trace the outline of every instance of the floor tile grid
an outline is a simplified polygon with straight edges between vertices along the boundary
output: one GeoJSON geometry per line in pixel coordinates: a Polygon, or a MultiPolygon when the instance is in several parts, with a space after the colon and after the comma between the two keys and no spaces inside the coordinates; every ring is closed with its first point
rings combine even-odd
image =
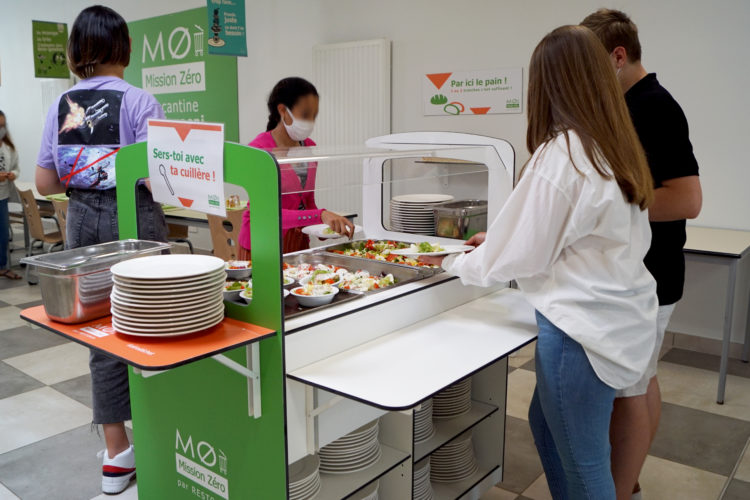
{"type": "MultiPolygon", "coordinates": [[[[0,282],[0,357],[0,378],[13,382],[0,388],[0,415],[4,414],[1,408],[23,406],[26,414],[41,413],[45,433],[17,433],[29,443],[19,446],[0,441],[0,498],[45,498],[40,492],[65,483],[69,491],[59,491],[60,498],[99,498],[96,451],[103,446],[101,438],[90,429],[90,383],[85,352],[76,352],[77,346],[54,335],[13,320],[23,308],[39,304],[39,288],[6,280],[0,282]],[[61,468],[57,459],[72,447],[78,447],[81,464],[76,468],[87,472],[78,483],[69,481],[61,483],[55,474],[68,474],[70,463],[61,468]],[[34,477],[35,485],[17,483],[18,476],[30,482],[23,472],[46,457],[55,459],[46,469],[57,469],[47,477],[34,477]],[[74,361],[58,370],[43,366],[54,362],[61,354],[74,361]],[[48,414],[65,416],[56,428],[43,418],[48,414]],[[7,472],[16,469],[16,480],[7,472]],[[53,410],[45,409],[44,404],[53,406],[53,410]]],[[[641,479],[645,498],[716,498],[727,483],[724,499],[750,498],[750,457],[742,455],[742,446],[750,437],[750,370],[737,363],[731,363],[726,405],[718,406],[712,400],[717,378],[716,370],[717,360],[708,355],[671,348],[660,363],[660,380],[664,397],[664,418],[641,479]]],[[[509,358],[508,422],[505,467],[506,480],[482,497],[488,499],[546,500],[550,497],[528,427],[526,413],[535,382],[533,354],[535,347],[531,344],[509,358]]],[[[0,435],[7,434],[8,425],[25,425],[35,419],[5,424],[0,416],[0,435]]],[[[138,498],[135,484],[121,498],[138,498]]]]}

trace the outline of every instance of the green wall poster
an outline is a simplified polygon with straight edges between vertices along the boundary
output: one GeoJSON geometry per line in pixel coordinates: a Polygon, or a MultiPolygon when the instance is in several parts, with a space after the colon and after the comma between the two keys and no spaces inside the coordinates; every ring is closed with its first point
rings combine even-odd
{"type": "Polygon", "coordinates": [[[69,78],[70,74],[67,65],[66,54],[68,33],[67,24],[61,23],[38,21],[32,21],[33,50],[35,77],[50,78],[69,78]]]}
{"type": "Polygon", "coordinates": [[[172,119],[225,123],[225,140],[238,142],[239,136],[237,66],[235,57],[208,55],[208,37],[212,35],[206,29],[206,7],[189,10],[128,23],[132,44],[131,61],[125,72],[125,78],[128,82],[149,92],[161,103],[167,118],[172,119]]]}
{"type": "Polygon", "coordinates": [[[208,27],[210,34],[208,41],[210,54],[216,54],[242,56],[247,56],[245,5],[245,0],[207,0],[208,27]]]}

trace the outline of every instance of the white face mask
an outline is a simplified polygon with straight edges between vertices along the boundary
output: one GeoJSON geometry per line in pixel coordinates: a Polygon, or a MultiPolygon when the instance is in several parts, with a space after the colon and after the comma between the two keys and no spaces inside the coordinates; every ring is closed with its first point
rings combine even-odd
{"type": "Polygon", "coordinates": [[[5,138],[6,134],[6,128],[4,127],[0,127],[0,141],[1,141],[5,138]]]}
{"type": "Polygon", "coordinates": [[[282,118],[282,121],[290,138],[295,141],[303,141],[311,135],[314,127],[314,122],[308,120],[296,119],[288,107],[286,109],[292,120],[292,125],[287,125],[282,118]]]}

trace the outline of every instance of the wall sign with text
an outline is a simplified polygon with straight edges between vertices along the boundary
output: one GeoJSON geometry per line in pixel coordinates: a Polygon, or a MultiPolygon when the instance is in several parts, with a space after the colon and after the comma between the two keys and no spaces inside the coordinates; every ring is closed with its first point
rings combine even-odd
{"type": "Polygon", "coordinates": [[[69,78],[70,74],[67,64],[67,45],[68,31],[66,23],[60,23],[40,21],[32,21],[33,49],[35,78],[69,78]]]}
{"type": "Polygon", "coordinates": [[[208,26],[209,33],[208,48],[210,54],[242,56],[247,56],[245,4],[244,0],[207,0],[208,26]]]}
{"type": "Polygon", "coordinates": [[[154,96],[160,103],[167,119],[224,123],[227,141],[239,141],[237,66],[236,57],[208,55],[208,38],[213,35],[206,30],[206,8],[203,7],[128,23],[132,44],[130,63],[125,72],[125,80],[135,86],[142,88],[154,96]]]}
{"type": "Polygon", "coordinates": [[[442,115],[522,113],[522,68],[504,68],[506,69],[473,71],[435,73],[425,74],[423,79],[424,116],[442,115]]]}

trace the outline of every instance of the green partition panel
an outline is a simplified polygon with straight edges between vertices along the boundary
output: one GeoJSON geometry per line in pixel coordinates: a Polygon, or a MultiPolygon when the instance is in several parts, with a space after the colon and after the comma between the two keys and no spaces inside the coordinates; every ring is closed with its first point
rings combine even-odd
{"type": "MultiPolygon", "coordinates": [[[[138,491],[140,499],[284,499],[287,494],[285,426],[285,391],[284,372],[279,169],[273,156],[263,151],[231,143],[224,143],[224,181],[244,187],[249,195],[252,218],[253,277],[254,301],[247,307],[227,302],[226,316],[276,330],[278,334],[260,342],[260,361],[262,416],[257,419],[248,415],[248,380],[212,359],[205,359],[146,378],[130,370],[130,388],[137,467],[138,491]]],[[[134,188],[137,180],[148,176],[146,143],[139,143],[120,149],[116,161],[118,214],[121,239],[137,237],[134,188]]],[[[224,354],[246,366],[246,347],[224,354]]]]}

